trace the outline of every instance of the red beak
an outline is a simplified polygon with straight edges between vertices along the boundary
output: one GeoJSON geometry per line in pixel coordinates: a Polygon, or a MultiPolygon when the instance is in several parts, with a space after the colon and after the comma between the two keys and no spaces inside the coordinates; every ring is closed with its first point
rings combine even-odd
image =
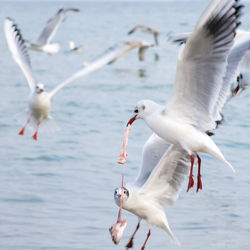
{"type": "Polygon", "coordinates": [[[127,126],[129,125],[133,125],[132,124],[136,119],[137,115],[134,116],[128,121],[127,126]]]}

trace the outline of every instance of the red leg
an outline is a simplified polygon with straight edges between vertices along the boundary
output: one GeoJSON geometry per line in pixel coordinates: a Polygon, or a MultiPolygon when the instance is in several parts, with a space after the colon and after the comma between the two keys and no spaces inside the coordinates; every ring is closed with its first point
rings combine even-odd
{"type": "Polygon", "coordinates": [[[142,250],[144,250],[145,247],[149,237],[150,237],[151,233],[151,230],[149,229],[146,240],[145,241],[141,249],[142,250]]]}
{"type": "Polygon", "coordinates": [[[136,229],[132,235],[127,245],[126,246],[127,249],[132,248],[133,248],[133,241],[134,237],[140,226],[140,220],[137,225],[136,229]]]}
{"type": "Polygon", "coordinates": [[[26,122],[24,126],[19,133],[19,135],[24,135],[24,133],[25,129],[29,122],[30,122],[31,118],[29,117],[26,122]]]}
{"type": "Polygon", "coordinates": [[[190,156],[191,161],[191,165],[189,178],[189,182],[187,190],[187,193],[191,187],[192,188],[194,185],[193,172],[194,158],[192,154],[190,156]]]}
{"type": "Polygon", "coordinates": [[[202,184],[200,171],[201,165],[201,160],[198,154],[196,152],[196,154],[198,161],[198,168],[197,183],[197,190],[196,191],[198,192],[200,188],[202,191],[202,184]]]}
{"type": "Polygon", "coordinates": [[[40,120],[37,124],[36,130],[33,136],[33,139],[36,140],[37,140],[37,136],[39,127],[40,125],[40,120]]]}

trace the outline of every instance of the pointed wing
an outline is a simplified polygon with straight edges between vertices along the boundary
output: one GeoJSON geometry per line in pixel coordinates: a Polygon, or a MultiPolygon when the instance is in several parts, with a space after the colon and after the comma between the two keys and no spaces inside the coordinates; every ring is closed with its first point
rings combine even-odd
{"type": "Polygon", "coordinates": [[[39,37],[37,43],[39,45],[44,45],[50,42],[51,40],[54,36],[59,26],[64,19],[65,15],[65,13],[69,11],[77,12],[80,10],[72,8],[67,8],[69,9],[59,9],[59,10],[55,16],[54,18],[49,19],[45,27],[39,37]]]}
{"type": "Polygon", "coordinates": [[[133,49],[138,47],[138,41],[134,42],[126,42],[120,43],[111,47],[100,56],[91,62],[86,66],[82,69],[78,71],[70,77],[60,84],[53,90],[49,93],[50,97],[52,97],[60,90],[68,84],[73,81],[83,76],[100,68],[108,64],[114,63],[116,61],[126,54],[128,52],[133,49]],[[130,45],[133,43],[133,46],[130,45]]]}
{"type": "Polygon", "coordinates": [[[245,54],[249,51],[250,45],[250,33],[248,33],[235,40],[234,44],[227,59],[227,64],[226,73],[223,79],[223,84],[218,97],[214,110],[214,118],[216,121],[221,120],[221,117],[220,112],[228,98],[231,93],[230,88],[231,90],[231,83],[232,79],[236,72],[239,63],[245,54]]]}
{"type": "Polygon", "coordinates": [[[182,149],[180,145],[171,145],[162,157],[157,165],[153,170],[147,181],[141,188],[139,191],[140,195],[144,196],[146,200],[151,200],[158,204],[162,206],[173,205],[178,198],[181,188],[182,184],[188,173],[190,165],[190,160],[189,156],[186,151],[182,149]]]}
{"type": "Polygon", "coordinates": [[[179,57],[176,78],[173,95],[166,109],[168,115],[197,127],[203,131],[209,130],[215,128],[215,123],[213,117],[213,112],[223,81],[223,77],[225,74],[227,56],[232,45],[236,29],[239,24],[239,18],[241,7],[238,0],[213,0],[201,18],[193,32],[188,39],[184,49],[179,57]]]}
{"type": "Polygon", "coordinates": [[[155,134],[153,133],[146,142],[143,147],[142,158],[141,166],[139,172],[138,176],[136,177],[135,181],[132,185],[137,187],[141,187],[145,183],[152,172],[162,157],[163,155],[167,150],[170,145],[170,144],[155,134]]]}
{"type": "Polygon", "coordinates": [[[6,18],[4,22],[4,29],[5,35],[10,52],[11,50],[12,56],[15,61],[19,66],[23,72],[28,82],[31,91],[33,91],[35,87],[36,81],[32,71],[30,60],[28,53],[27,46],[26,48],[25,42],[22,37],[21,33],[17,26],[12,19],[8,18],[6,18]]]}

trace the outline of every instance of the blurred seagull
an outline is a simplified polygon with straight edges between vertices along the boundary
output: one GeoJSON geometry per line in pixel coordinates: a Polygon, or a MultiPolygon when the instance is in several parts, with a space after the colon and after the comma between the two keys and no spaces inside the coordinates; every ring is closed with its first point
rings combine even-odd
{"type": "Polygon", "coordinates": [[[60,46],[58,43],[50,43],[52,39],[56,33],[60,25],[65,18],[65,13],[68,12],[79,12],[79,9],[72,8],[68,8],[66,9],[59,9],[54,18],[49,19],[45,27],[39,37],[36,43],[33,43],[27,42],[27,47],[32,50],[41,51],[48,53],[50,55],[55,54],[53,53],[58,53],[60,46]]]}
{"type": "Polygon", "coordinates": [[[143,151],[141,167],[138,175],[134,182],[126,185],[123,188],[123,193],[121,188],[115,189],[114,196],[115,202],[119,207],[121,196],[122,198],[122,208],[138,216],[139,220],[138,224],[126,247],[131,249],[133,246],[133,240],[136,233],[139,228],[141,219],[145,219],[148,223],[149,229],[146,239],[141,249],[144,249],[151,232],[151,227],[156,226],[161,228],[166,231],[172,240],[178,245],[180,245],[170,228],[164,211],[164,206],[168,206],[173,205],[178,198],[181,188],[182,182],[188,174],[189,162],[189,156],[185,150],[179,145],[171,145],[155,134],[152,134],[143,147],[143,151]]]}
{"type": "MultiPolygon", "coordinates": [[[[225,163],[234,171],[233,167],[224,157],[220,150],[206,132],[215,128],[217,118],[222,107],[226,100],[225,96],[225,91],[230,83],[228,80],[232,74],[232,70],[236,70],[234,66],[235,61],[239,62],[239,57],[237,53],[230,60],[227,58],[233,43],[236,29],[239,24],[239,17],[241,13],[242,6],[238,0],[212,0],[210,4],[200,19],[195,29],[188,39],[179,56],[176,79],[173,94],[167,107],[163,107],[150,100],[143,100],[138,103],[134,110],[134,115],[127,124],[130,125],[137,119],[143,119],[146,123],[156,134],[170,143],[176,145],[180,145],[190,155],[191,165],[187,192],[194,184],[193,175],[194,153],[198,160],[198,190],[201,185],[201,177],[200,173],[201,161],[198,152],[206,153],[225,163]],[[228,60],[232,62],[230,66],[228,60]]],[[[245,52],[249,46],[249,42],[243,43],[238,49],[245,52]]]]}
{"type": "Polygon", "coordinates": [[[147,32],[153,35],[154,37],[156,47],[157,46],[159,45],[158,36],[159,36],[159,32],[156,30],[150,27],[142,25],[138,25],[136,26],[128,32],[128,35],[132,34],[137,31],[140,30],[147,32]]]}
{"type": "MultiPolygon", "coordinates": [[[[42,121],[51,119],[50,112],[51,100],[54,95],[60,90],[68,84],[73,81],[81,77],[106,65],[114,62],[126,54],[126,53],[132,49],[128,49],[128,43],[124,42],[111,47],[100,56],[92,61],[85,67],[82,68],[71,76],[61,83],[50,92],[46,92],[43,84],[38,82],[34,77],[29,56],[28,51],[19,29],[12,19],[6,18],[4,22],[4,29],[7,42],[9,48],[12,54],[13,58],[19,66],[23,72],[26,78],[30,88],[29,107],[29,115],[27,121],[24,126],[18,134],[23,135],[26,127],[31,121],[35,122],[36,126],[36,130],[33,137],[36,141],[39,126],[42,121]]],[[[138,45],[132,47],[141,49],[141,46],[147,42],[134,42],[138,45]]]]}
{"type": "Polygon", "coordinates": [[[79,45],[81,46],[76,46],[74,41],[70,41],[69,44],[69,51],[72,52],[72,51],[81,52],[83,51],[83,46],[79,45]]]}

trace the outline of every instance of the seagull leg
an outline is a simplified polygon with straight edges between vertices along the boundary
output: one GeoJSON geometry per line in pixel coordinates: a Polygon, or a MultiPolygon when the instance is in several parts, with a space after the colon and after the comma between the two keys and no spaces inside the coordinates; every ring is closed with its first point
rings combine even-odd
{"type": "Polygon", "coordinates": [[[141,249],[142,250],[146,249],[145,248],[145,246],[147,242],[149,237],[150,237],[151,233],[151,229],[149,229],[146,240],[145,241],[141,249]]]}
{"type": "Polygon", "coordinates": [[[26,122],[24,126],[19,133],[19,135],[24,135],[24,133],[25,129],[29,122],[30,122],[31,118],[29,117],[26,122]]]}
{"type": "Polygon", "coordinates": [[[187,193],[191,187],[192,188],[194,185],[193,172],[194,158],[192,154],[190,156],[191,161],[191,165],[189,178],[189,182],[187,190],[187,193]]]}
{"type": "Polygon", "coordinates": [[[134,237],[140,226],[140,220],[139,220],[136,228],[129,241],[127,245],[126,246],[127,249],[132,248],[133,248],[133,241],[134,237]]]}
{"type": "Polygon", "coordinates": [[[198,161],[198,168],[197,183],[197,190],[196,191],[198,192],[200,188],[202,191],[202,184],[200,171],[201,165],[201,160],[198,154],[196,152],[196,154],[198,161]]]}
{"type": "Polygon", "coordinates": [[[37,124],[36,130],[33,136],[33,139],[36,140],[37,140],[37,136],[39,127],[40,125],[40,120],[37,124]]]}

